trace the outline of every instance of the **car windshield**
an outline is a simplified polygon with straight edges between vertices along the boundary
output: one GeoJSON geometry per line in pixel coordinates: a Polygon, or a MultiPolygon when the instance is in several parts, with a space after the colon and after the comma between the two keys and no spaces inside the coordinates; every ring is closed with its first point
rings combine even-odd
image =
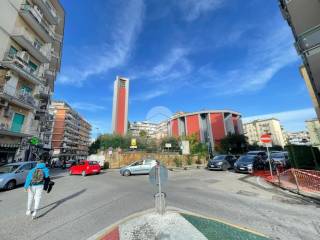
{"type": "Polygon", "coordinates": [[[248,152],[247,155],[257,155],[263,153],[261,152],[248,152]]]}
{"type": "Polygon", "coordinates": [[[0,174],[6,173],[10,173],[16,170],[19,166],[20,165],[7,165],[0,167],[0,174]]]}
{"type": "Polygon", "coordinates": [[[217,156],[216,156],[211,160],[216,161],[220,161],[225,159],[225,155],[219,155],[217,156]]]}
{"type": "Polygon", "coordinates": [[[284,156],[284,154],[282,153],[271,153],[271,157],[274,158],[283,158],[284,156]]]}
{"type": "Polygon", "coordinates": [[[255,157],[251,156],[243,156],[239,158],[238,163],[252,163],[254,161],[255,157]]]}

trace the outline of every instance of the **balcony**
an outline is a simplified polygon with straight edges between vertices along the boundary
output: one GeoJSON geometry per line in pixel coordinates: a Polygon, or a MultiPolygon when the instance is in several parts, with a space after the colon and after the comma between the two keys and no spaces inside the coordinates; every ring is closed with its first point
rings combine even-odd
{"type": "Polygon", "coordinates": [[[46,22],[43,17],[39,10],[38,11],[37,6],[33,6],[26,4],[22,4],[19,13],[22,18],[27,22],[27,24],[31,26],[34,30],[46,43],[50,43],[54,40],[55,36],[49,25],[46,22]]]}
{"type": "Polygon", "coordinates": [[[34,0],[34,2],[41,10],[43,14],[50,24],[55,25],[57,25],[58,24],[60,19],[56,12],[56,11],[52,5],[51,5],[50,1],[46,0],[34,0]]]}
{"type": "Polygon", "coordinates": [[[45,71],[45,76],[49,81],[50,82],[55,81],[56,76],[56,72],[54,71],[52,71],[48,69],[45,71]]]}
{"type": "Polygon", "coordinates": [[[11,36],[12,39],[14,40],[30,53],[30,54],[40,62],[43,63],[49,63],[50,59],[50,54],[46,48],[46,46],[41,47],[39,43],[35,42],[33,37],[28,33],[26,29],[22,28],[16,28],[11,36]]]}
{"type": "Polygon", "coordinates": [[[0,65],[3,67],[10,69],[15,72],[21,77],[25,79],[33,84],[40,84],[44,82],[44,81],[40,76],[39,72],[32,69],[23,61],[17,55],[12,55],[8,53],[7,53],[3,61],[0,61],[0,65]]]}
{"type": "Polygon", "coordinates": [[[13,87],[8,85],[9,84],[3,84],[5,85],[0,85],[0,97],[1,97],[14,104],[20,107],[28,110],[32,110],[36,108],[37,108],[37,102],[31,94],[26,92],[22,90],[15,90],[17,89],[13,87]]]}

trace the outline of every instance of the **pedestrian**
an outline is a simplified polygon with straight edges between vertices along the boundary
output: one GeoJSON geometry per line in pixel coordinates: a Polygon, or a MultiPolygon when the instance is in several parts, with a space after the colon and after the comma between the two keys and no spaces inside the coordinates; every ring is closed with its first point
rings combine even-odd
{"type": "Polygon", "coordinates": [[[24,188],[28,193],[27,209],[26,214],[28,216],[32,214],[32,219],[36,218],[39,207],[43,189],[44,187],[45,179],[50,177],[49,176],[49,171],[44,162],[40,160],[40,163],[37,163],[36,167],[30,170],[27,176],[25,183],[24,188]],[[31,212],[33,202],[34,200],[34,205],[33,212],[31,212]]]}

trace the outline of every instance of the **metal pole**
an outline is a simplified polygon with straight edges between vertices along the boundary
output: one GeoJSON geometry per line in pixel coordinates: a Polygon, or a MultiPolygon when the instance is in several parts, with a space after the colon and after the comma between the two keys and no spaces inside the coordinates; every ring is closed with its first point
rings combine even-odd
{"type": "Polygon", "coordinates": [[[270,172],[270,173],[273,180],[273,176],[272,169],[270,155],[269,148],[267,145],[267,151],[269,164],[270,172]]]}
{"type": "Polygon", "coordinates": [[[161,201],[159,203],[160,207],[159,205],[160,209],[160,213],[162,214],[163,213],[162,206],[162,192],[161,187],[160,172],[160,165],[157,165],[158,182],[159,200],[161,201]]]}
{"type": "Polygon", "coordinates": [[[293,173],[294,178],[296,183],[298,193],[300,193],[300,190],[298,181],[295,173],[295,169],[291,169],[291,170],[293,173]]]}

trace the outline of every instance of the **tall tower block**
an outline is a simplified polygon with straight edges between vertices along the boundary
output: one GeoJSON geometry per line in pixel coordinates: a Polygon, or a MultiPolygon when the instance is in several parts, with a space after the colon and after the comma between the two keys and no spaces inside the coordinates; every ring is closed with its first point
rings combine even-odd
{"type": "Polygon", "coordinates": [[[114,83],[113,107],[112,118],[112,130],[114,134],[125,135],[126,135],[127,131],[128,117],[128,107],[129,85],[129,79],[127,78],[117,76],[117,77],[114,83]]]}

